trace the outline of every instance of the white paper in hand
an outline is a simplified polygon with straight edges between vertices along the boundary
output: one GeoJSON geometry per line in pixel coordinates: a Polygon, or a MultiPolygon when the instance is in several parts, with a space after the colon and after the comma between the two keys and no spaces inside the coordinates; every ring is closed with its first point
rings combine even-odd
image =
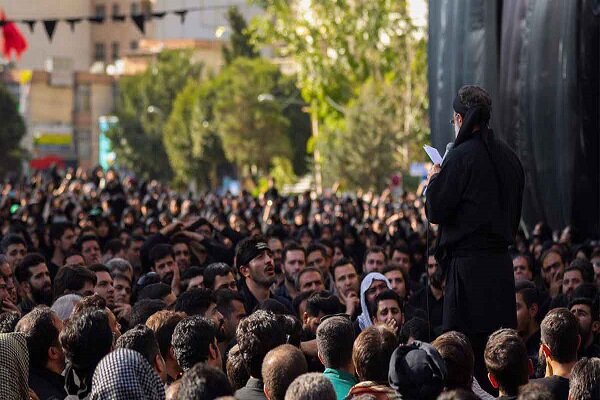
{"type": "Polygon", "coordinates": [[[430,159],[434,164],[438,164],[441,165],[443,160],[437,149],[428,145],[424,145],[423,147],[430,159]]]}

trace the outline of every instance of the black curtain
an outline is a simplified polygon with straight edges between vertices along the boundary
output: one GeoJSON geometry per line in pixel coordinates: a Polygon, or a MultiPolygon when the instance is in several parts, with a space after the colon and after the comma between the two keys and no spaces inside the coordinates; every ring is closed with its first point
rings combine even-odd
{"type": "Polygon", "coordinates": [[[566,1],[562,0],[460,1],[431,1],[430,2],[429,71],[431,131],[433,144],[442,150],[454,134],[448,123],[451,114],[451,102],[461,84],[477,84],[487,88],[493,99],[492,127],[517,153],[526,170],[526,183],[522,217],[529,227],[539,221],[545,221],[555,230],[571,224],[585,236],[597,237],[599,232],[600,206],[600,169],[599,146],[600,124],[599,11],[598,0],[566,1]],[[483,21],[484,27],[473,21],[483,21]],[[488,11],[481,12],[478,5],[488,11]]]}

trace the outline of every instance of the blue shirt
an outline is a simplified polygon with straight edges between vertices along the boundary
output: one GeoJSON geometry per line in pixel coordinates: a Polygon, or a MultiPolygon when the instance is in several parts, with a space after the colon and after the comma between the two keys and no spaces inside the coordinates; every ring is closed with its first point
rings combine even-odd
{"type": "Polygon", "coordinates": [[[354,376],[345,371],[328,368],[326,368],[323,374],[327,379],[329,379],[333,386],[336,394],[337,400],[344,400],[353,386],[358,383],[354,376]]]}

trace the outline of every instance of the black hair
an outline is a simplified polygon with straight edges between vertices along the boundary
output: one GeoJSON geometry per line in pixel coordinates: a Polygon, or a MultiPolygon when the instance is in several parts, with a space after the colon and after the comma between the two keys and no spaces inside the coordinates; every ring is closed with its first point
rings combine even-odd
{"type": "Polygon", "coordinates": [[[178,394],[178,399],[212,399],[234,395],[233,390],[225,374],[220,370],[205,364],[200,363],[187,370],[181,379],[181,385],[178,394]]]}
{"type": "Polygon", "coordinates": [[[129,321],[131,327],[140,324],[145,324],[149,317],[153,315],[153,314],[166,308],[166,305],[163,301],[155,299],[145,299],[138,301],[133,305],[129,321]]]}
{"type": "Polygon", "coordinates": [[[68,222],[58,222],[56,223],[51,223],[49,231],[49,235],[51,242],[54,240],[60,240],[64,234],[66,230],[74,230],[74,226],[72,223],[68,222]]]}
{"type": "Polygon", "coordinates": [[[263,360],[266,354],[272,349],[287,342],[284,331],[274,314],[263,310],[258,310],[241,321],[237,329],[236,336],[243,362],[251,376],[261,380],[261,369],[263,360]]]}
{"type": "Polygon", "coordinates": [[[585,297],[579,297],[573,299],[568,306],[569,310],[571,310],[573,306],[578,305],[584,305],[589,306],[592,319],[593,322],[600,320],[599,312],[599,308],[598,301],[593,301],[592,299],[585,297]]]}
{"type": "Polygon", "coordinates": [[[149,257],[150,265],[154,268],[157,261],[165,258],[169,256],[174,257],[172,246],[168,244],[161,243],[156,245],[151,249],[149,253],[149,257]]]}
{"type": "Polygon", "coordinates": [[[308,247],[306,251],[307,256],[316,251],[319,251],[324,258],[327,258],[328,256],[327,248],[322,244],[317,242],[318,243],[311,243],[308,247]]]}
{"type": "Polygon", "coordinates": [[[191,368],[196,364],[200,362],[206,362],[209,357],[210,346],[214,344],[217,338],[218,330],[213,321],[207,318],[197,315],[195,315],[184,319],[177,324],[173,333],[171,342],[174,350],[175,356],[180,367],[185,371],[191,368]]]}
{"type": "Polygon", "coordinates": [[[399,339],[400,343],[407,343],[410,338],[420,341],[425,342],[429,342],[429,325],[426,319],[417,317],[413,317],[404,323],[400,330],[399,339]]]}
{"type": "Polygon", "coordinates": [[[581,258],[577,258],[571,262],[569,266],[565,269],[565,273],[569,271],[579,271],[581,275],[584,282],[589,283],[594,282],[594,270],[592,265],[590,261],[581,258]]]}
{"type": "Polygon", "coordinates": [[[323,291],[313,293],[308,297],[306,309],[307,314],[312,317],[316,317],[320,314],[326,315],[330,315],[337,314],[343,311],[341,305],[337,296],[331,295],[327,292],[323,291]]]}
{"type": "Polygon", "coordinates": [[[99,247],[100,245],[100,241],[98,236],[94,234],[83,234],[77,241],[75,245],[75,249],[80,252],[82,251],[82,247],[85,242],[92,241],[96,241],[99,247]]]}
{"type": "Polygon", "coordinates": [[[185,312],[188,316],[202,314],[207,311],[211,304],[215,304],[216,300],[212,290],[203,288],[195,288],[181,294],[177,299],[175,306],[175,311],[185,312]]]}
{"type": "Polygon", "coordinates": [[[67,290],[71,293],[80,291],[84,287],[86,282],[90,282],[95,287],[97,280],[95,273],[84,267],[78,266],[72,266],[66,265],[59,269],[54,279],[53,285],[54,295],[54,300],[62,296],[67,290]]]}
{"type": "Polygon", "coordinates": [[[334,263],[331,268],[331,274],[334,279],[335,279],[335,269],[339,267],[344,266],[349,264],[352,265],[357,273],[358,275],[358,270],[354,262],[351,258],[347,257],[343,257],[334,263]]]}
{"type": "Polygon", "coordinates": [[[29,354],[30,366],[37,368],[44,369],[48,360],[48,349],[53,346],[60,347],[58,339],[59,331],[55,326],[53,321],[53,317],[58,318],[54,312],[48,306],[37,306],[20,320],[16,327],[16,331],[24,334],[26,338],[29,354]]]}
{"type": "Polygon", "coordinates": [[[282,263],[285,263],[287,255],[288,252],[293,251],[301,251],[306,257],[306,250],[299,243],[295,242],[288,242],[290,243],[286,244],[282,252],[282,263]]]}
{"type": "Polygon", "coordinates": [[[134,350],[142,354],[151,365],[154,365],[156,357],[160,353],[156,337],[153,331],[144,325],[138,324],[126,332],[117,339],[115,348],[122,348],[134,350]]]}
{"type": "Polygon", "coordinates": [[[45,258],[41,254],[37,253],[30,253],[23,258],[21,262],[17,265],[14,271],[14,275],[16,279],[19,283],[27,282],[32,276],[30,268],[36,266],[40,264],[45,264],[46,262],[45,258]]]}
{"type": "Polygon", "coordinates": [[[138,293],[137,300],[147,299],[156,299],[161,300],[165,297],[169,295],[172,291],[170,286],[164,283],[160,282],[160,283],[151,284],[146,286],[141,289],[138,293]]]}
{"type": "Polygon", "coordinates": [[[89,266],[88,265],[87,269],[95,273],[100,272],[105,272],[109,274],[110,276],[111,271],[106,265],[102,264],[93,264],[89,266]]]}
{"type": "Polygon", "coordinates": [[[318,327],[316,334],[317,346],[326,368],[340,369],[349,363],[352,358],[352,351],[355,335],[354,329],[350,318],[342,316],[333,316],[322,321],[318,327]]]}
{"type": "Polygon", "coordinates": [[[210,264],[205,268],[203,273],[204,281],[204,286],[212,290],[214,285],[216,276],[225,276],[234,271],[227,264],[220,262],[210,264]]]}
{"type": "Polygon", "coordinates": [[[526,280],[520,280],[515,283],[515,293],[520,294],[523,298],[524,303],[526,304],[527,308],[530,308],[534,303],[539,305],[540,301],[540,295],[538,290],[534,283],[526,280]]]}
{"type": "Polygon", "coordinates": [[[87,370],[96,366],[104,356],[110,352],[113,344],[113,336],[109,323],[109,319],[106,310],[90,309],[72,315],[65,325],[59,336],[60,343],[64,351],[66,359],[71,363],[76,370],[87,370]]]}
{"type": "Polygon", "coordinates": [[[27,244],[23,237],[17,234],[8,234],[4,236],[0,242],[0,247],[3,253],[7,252],[9,246],[16,244],[21,244],[27,248],[27,244]]]}
{"type": "Polygon", "coordinates": [[[393,300],[397,302],[400,310],[403,315],[404,313],[404,304],[402,300],[398,294],[394,291],[390,289],[386,289],[377,296],[374,301],[370,310],[369,310],[371,317],[376,316],[379,302],[386,300],[393,300]]]}
{"type": "Polygon", "coordinates": [[[579,327],[577,318],[566,308],[557,308],[548,312],[541,324],[541,339],[543,344],[547,345],[550,349],[552,358],[559,363],[567,363],[576,360],[579,341],[579,327]]]}
{"type": "Polygon", "coordinates": [[[515,329],[501,329],[491,334],[486,345],[484,353],[484,358],[486,367],[491,375],[497,380],[499,386],[507,395],[514,396],[518,394],[518,388],[528,382],[528,359],[527,350],[523,341],[515,329]]]}
{"type": "Polygon", "coordinates": [[[216,301],[217,308],[224,317],[228,318],[233,310],[232,301],[237,301],[244,305],[245,303],[244,297],[238,292],[227,289],[220,289],[214,293],[216,301]]]}

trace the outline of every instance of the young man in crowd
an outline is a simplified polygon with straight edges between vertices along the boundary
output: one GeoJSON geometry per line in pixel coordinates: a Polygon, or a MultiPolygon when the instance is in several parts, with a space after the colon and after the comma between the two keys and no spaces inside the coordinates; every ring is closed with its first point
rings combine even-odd
{"type": "Polygon", "coordinates": [[[582,358],[573,368],[571,374],[568,400],[595,400],[600,398],[600,358],[582,358]]]}
{"type": "Polygon", "coordinates": [[[186,318],[185,314],[172,311],[163,310],[155,313],[146,321],[146,326],[154,332],[158,345],[161,354],[165,363],[166,375],[166,383],[169,384],[175,381],[183,371],[177,362],[174,349],[172,345],[172,337],[177,324],[186,318]]]}
{"type": "Polygon", "coordinates": [[[527,384],[533,371],[533,366],[527,356],[527,351],[524,342],[516,331],[512,329],[502,329],[493,333],[488,340],[485,350],[484,357],[490,383],[500,394],[499,399],[516,400],[517,398],[519,387],[527,384]]]}
{"type": "Polygon", "coordinates": [[[434,252],[430,251],[430,255],[428,259],[427,274],[427,285],[412,295],[409,300],[409,305],[418,309],[423,310],[428,314],[428,319],[430,326],[430,331],[433,337],[437,336],[441,331],[443,319],[444,289],[445,283],[442,276],[438,270],[440,268],[437,261],[434,256],[434,252]]]}
{"type": "Polygon", "coordinates": [[[559,308],[550,311],[543,320],[541,324],[541,348],[546,360],[546,373],[544,378],[535,380],[550,390],[556,400],[565,400],[568,398],[569,386],[569,380],[571,371],[577,360],[577,352],[581,343],[581,337],[579,334],[579,327],[577,318],[566,308],[559,308]]]}
{"type": "Polygon", "coordinates": [[[0,248],[2,252],[6,257],[13,271],[16,267],[27,254],[27,245],[24,239],[20,235],[14,234],[6,234],[0,242],[0,248]]]}
{"type": "Polygon", "coordinates": [[[173,251],[171,246],[167,244],[157,244],[150,250],[149,257],[151,266],[151,270],[157,274],[162,282],[170,286],[175,294],[179,296],[180,290],[179,286],[180,278],[179,268],[174,259],[173,251]]]}
{"type": "Polygon", "coordinates": [[[372,272],[382,272],[387,261],[387,257],[382,247],[374,246],[366,251],[363,267],[363,274],[366,275],[372,272]]]}
{"type": "Polygon", "coordinates": [[[360,282],[359,276],[356,268],[352,260],[348,258],[342,258],[334,263],[331,269],[335,288],[335,292],[340,302],[345,308],[345,313],[354,318],[360,313],[360,300],[359,296],[360,282]]]}
{"type": "Polygon", "coordinates": [[[75,244],[76,238],[73,225],[69,223],[64,222],[62,223],[55,223],[51,225],[49,234],[51,243],[53,248],[51,257],[48,263],[48,267],[52,280],[58,271],[64,264],[65,258],[69,251],[71,251],[75,244]]]}
{"type": "Polygon", "coordinates": [[[115,293],[112,276],[111,277],[109,268],[102,264],[93,264],[88,267],[88,269],[96,274],[96,284],[94,288],[94,292],[102,297],[106,302],[108,308],[112,310],[115,305],[115,293]]]}
{"type": "Polygon", "coordinates": [[[241,294],[236,291],[232,291],[228,289],[221,289],[215,292],[217,310],[224,316],[223,335],[223,341],[219,343],[222,354],[226,354],[226,350],[235,339],[236,330],[240,322],[247,314],[244,305],[244,299],[241,294]]]}
{"type": "Polygon", "coordinates": [[[97,280],[96,274],[85,267],[79,266],[72,266],[66,265],[59,270],[54,280],[54,300],[66,294],[77,294],[84,297],[93,295],[97,280]]]}
{"type": "Polygon", "coordinates": [[[224,263],[212,263],[207,266],[203,272],[204,278],[204,287],[208,288],[214,291],[221,289],[226,289],[234,291],[237,291],[237,286],[232,268],[224,263]]]}
{"type": "Polygon", "coordinates": [[[167,372],[164,360],[160,352],[154,332],[149,328],[144,325],[136,325],[119,337],[115,344],[115,348],[122,348],[134,350],[142,354],[158,375],[164,384],[167,380],[167,372]]]}
{"type": "Polygon", "coordinates": [[[304,354],[296,347],[289,344],[284,344],[269,351],[265,357],[262,366],[262,373],[264,384],[264,394],[268,400],[285,400],[285,393],[290,384],[299,376],[307,372],[308,368],[304,354]]]}
{"type": "Polygon", "coordinates": [[[320,243],[312,243],[308,248],[306,252],[306,263],[307,267],[313,267],[317,268],[321,272],[326,290],[332,291],[334,289],[330,271],[332,264],[332,260],[330,256],[329,258],[328,252],[326,247],[320,243]]]}
{"type": "Polygon", "coordinates": [[[517,314],[517,331],[524,342],[526,347],[528,356],[533,361],[534,371],[537,367],[540,342],[540,325],[537,319],[540,312],[540,308],[539,293],[537,288],[530,280],[518,280],[515,285],[516,306],[517,314]]]}
{"type": "Polygon", "coordinates": [[[323,374],[332,384],[336,394],[337,400],[341,400],[345,399],[351,389],[357,382],[354,376],[355,370],[352,358],[352,350],[354,342],[354,330],[349,317],[339,316],[332,316],[321,321],[316,332],[318,355],[319,359],[325,367],[323,374]]]}
{"type": "Polygon", "coordinates": [[[395,291],[388,289],[379,294],[375,299],[371,311],[371,317],[374,325],[383,325],[388,327],[394,334],[398,335],[404,323],[404,317],[403,302],[395,291]]]}
{"type": "Polygon", "coordinates": [[[305,250],[299,243],[291,243],[286,245],[282,254],[282,269],[284,276],[283,282],[279,285],[275,291],[275,294],[291,301],[296,297],[299,292],[296,288],[296,280],[299,273],[306,265],[306,255],[305,250]]]}
{"type": "Polygon", "coordinates": [[[101,258],[102,256],[100,242],[97,236],[89,234],[85,234],[78,239],[75,246],[75,249],[80,252],[84,259],[85,265],[88,266],[95,264],[101,263],[101,258]]]}
{"type": "Polygon", "coordinates": [[[600,319],[598,305],[598,301],[592,301],[591,299],[582,297],[573,299],[569,305],[569,309],[577,318],[579,326],[579,332],[581,336],[581,344],[579,350],[579,358],[586,357],[600,357],[600,347],[595,340],[600,331],[600,319]]]}
{"type": "Polygon", "coordinates": [[[21,301],[18,306],[23,315],[29,312],[37,305],[45,305],[50,306],[52,303],[52,285],[50,276],[45,259],[41,254],[35,253],[31,253],[24,257],[15,269],[15,277],[19,285],[22,296],[21,301]]]}
{"type": "Polygon", "coordinates": [[[186,318],[177,324],[173,333],[172,340],[172,345],[179,367],[185,372],[200,362],[205,363],[216,368],[222,368],[222,360],[217,341],[218,330],[216,324],[211,320],[197,315],[186,318]]]}
{"type": "Polygon", "coordinates": [[[323,276],[321,272],[318,268],[312,267],[306,267],[298,273],[295,284],[298,294],[312,292],[322,291],[326,290],[324,281],[323,276]]]}
{"type": "Polygon", "coordinates": [[[19,320],[15,331],[24,334],[27,340],[27,345],[29,353],[29,386],[41,400],[52,399],[62,399],[66,397],[64,377],[61,375],[65,367],[65,355],[59,341],[59,335],[63,328],[63,323],[54,312],[46,306],[38,306],[19,320]]]}

